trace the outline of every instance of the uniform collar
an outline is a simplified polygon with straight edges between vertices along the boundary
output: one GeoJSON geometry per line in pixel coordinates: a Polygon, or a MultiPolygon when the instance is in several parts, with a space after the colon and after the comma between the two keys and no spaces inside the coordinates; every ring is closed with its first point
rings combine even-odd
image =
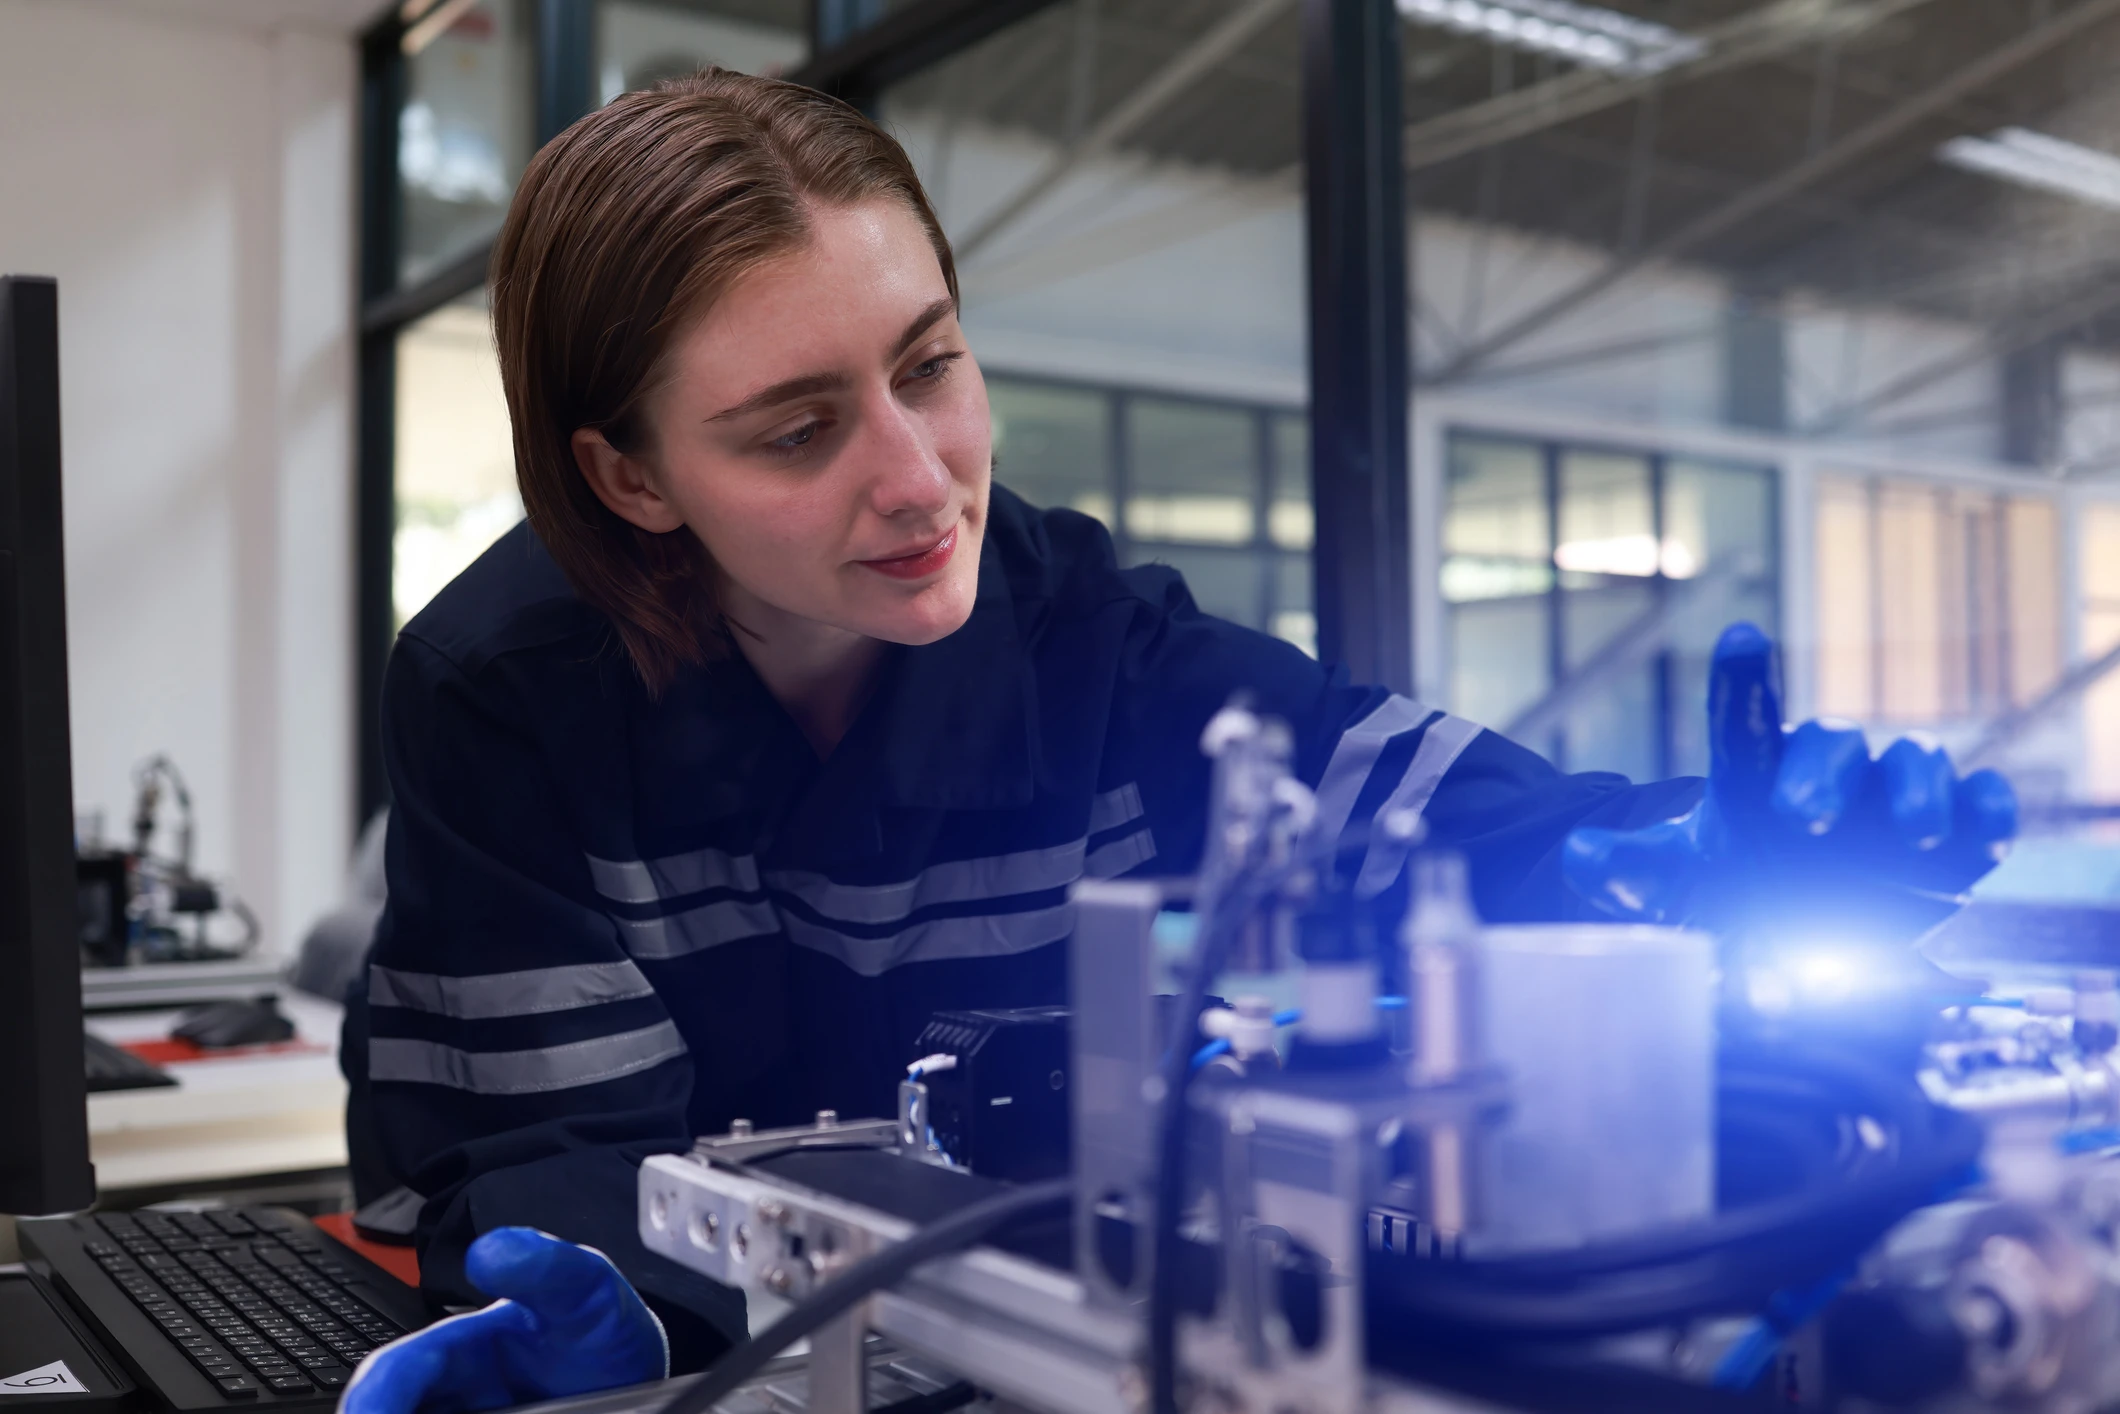
{"type": "Polygon", "coordinates": [[[979,809],[1023,807],[1032,801],[1035,720],[1029,667],[1010,580],[991,534],[983,540],[976,599],[966,625],[935,643],[903,650],[880,686],[871,714],[876,732],[862,746],[879,754],[881,804],[908,808],[979,809]]]}

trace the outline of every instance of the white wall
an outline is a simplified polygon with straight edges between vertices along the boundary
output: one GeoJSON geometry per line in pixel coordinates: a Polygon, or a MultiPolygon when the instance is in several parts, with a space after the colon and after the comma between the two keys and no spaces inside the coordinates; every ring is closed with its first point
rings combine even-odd
{"type": "Polygon", "coordinates": [[[126,829],[134,763],[166,750],[191,780],[203,868],[231,879],[264,921],[268,947],[286,948],[336,895],[350,843],[352,800],[352,346],[356,57],[349,36],[296,5],[0,0],[0,269],[59,277],[74,775],[77,810],[102,809],[110,832],[126,829]]]}

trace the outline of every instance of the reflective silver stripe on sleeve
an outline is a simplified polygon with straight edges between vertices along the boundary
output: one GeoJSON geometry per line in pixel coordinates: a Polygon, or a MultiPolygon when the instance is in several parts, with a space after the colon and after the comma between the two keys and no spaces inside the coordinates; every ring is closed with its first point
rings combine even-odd
{"type": "Polygon", "coordinates": [[[1099,794],[1092,799],[1086,831],[1093,835],[1119,826],[1144,815],[1145,811],[1137,783],[1129,782],[1110,791],[1099,794]]]}
{"type": "Polygon", "coordinates": [[[371,965],[369,998],[372,1005],[400,1007],[460,1019],[481,1019],[532,1015],[648,996],[654,989],[633,962],[622,959],[614,962],[560,966],[458,978],[371,965]]]}
{"type": "Polygon", "coordinates": [[[369,1074],[372,1081],[426,1083],[482,1094],[527,1094],[580,1087],[644,1071],[685,1053],[686,1048],[673,1023],[665,1021],[654,1026],[573,1043],[528,1050],[489,1052],[471,1052],[429,1041],[400,1038],[373,1038],[369,1050],[369,1074]]]}
{"type": "Polygon", "coordinates": [[[939,904],[991,900],[1067,887],[1082,876],[1086,839],[1041,849],[932,865],[910,880],[871,886],[839,884],[820,874],[803,871],[774,871],[765,876],[772,889],[790,894],[829,919],[878,926],[902,921],[918,909],[939,904]]]}
{"type": "Polygon", "coordinates": [[[1152,833],[1145,825],[1137,831],[1107,842],[1089,853],[1084,863],[1084,872],[1092,877],[1109,878],[1122,874],[1155,857],[1156,849],[1152,833]]]}
{"type": "Polygon", "coordinates": [[[746,938],[777,933],[782,925],[777,909],[767,900],[724,899],[664,917],[641,919],[612,917],[626,950],[636,959],[667,960],[746,938]]]}
{"type": "Polygon", "coordinates": [[[1390,695],[1370,713],[1343,731],[1316,789],[1318,812],[1315,828],[1318,838],[1329,843],[1339,840],[1380,752],[1391,738],[1416,727],[1434,714],[1433,710],[1401,695],[1390,695]]]}
{"type": "Polygon", "coordinates": [[[875,977],[898,966],[931,961],[1012,955],[1060,941],[1073,930],[1073,906],[1065,903],[1020,913],[936,919],[883,938],[860,938],[790,915],[786,921],[788,937],[797,944],[832,956],[862,976],[875,977]]]}
{"type": "Polygon", "coordinates": [[[730,854],[724,851],[707,849],[649,860],[609,860],[592,855],[586,856],[595,887],[606,897],[619,902],[642,904],[690,895],[717,887],[756,892],[761,886],[754,856],[730,854]]]}
{"type": "MultiPolygon", "coordinates": [[[[1377,813],[1380,818],[1397,810],[1423,814],[1449,769],[1483,729],[1474,723],[1448,715],[1436,719],[1427,729],[1402,778],[1377,813]]],[[[1373,836],[1355,885],[1357,896],[1371,896],[1388,886],[1405,862],[1405,847],[1386,839],[1379,833],[1373,836]]]]}

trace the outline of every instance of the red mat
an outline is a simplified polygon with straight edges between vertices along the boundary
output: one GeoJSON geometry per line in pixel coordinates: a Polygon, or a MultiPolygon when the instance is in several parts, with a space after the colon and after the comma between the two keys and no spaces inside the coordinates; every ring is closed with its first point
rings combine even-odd
{"type": "Polygon", "coordinates": [[[122,1049],[152,1064],[159,1065],[224,1058],[278,1054],[326,1054],[331,1050],[328,1046],[298,1038],[276,1043],[208,1049],[189,1041],[171,1038],[124,1042],[122,1049]]]}
{"type": "Polygon", "coordinates": [[[416,1248],[375,1243],[362,1237],[354,1230],[351,1213],[337,1213],[318,1217],[311,1220],[323,1231],[400,1279],[408,1285],[418,1287],[419,1271],[416,1248]]]}

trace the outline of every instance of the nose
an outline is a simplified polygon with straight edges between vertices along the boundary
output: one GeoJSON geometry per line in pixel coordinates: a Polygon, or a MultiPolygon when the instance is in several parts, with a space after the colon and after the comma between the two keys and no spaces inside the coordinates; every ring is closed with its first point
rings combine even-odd
{"type": "Polygon", "coordinates": [[[886,398],[863,421],[860,462],[867,481],[871,507],[883,517],[933,517],[945,511],[951,502],[952,478],[949,469],[938,454],[924,424],[894,398],[886,398]]]}

